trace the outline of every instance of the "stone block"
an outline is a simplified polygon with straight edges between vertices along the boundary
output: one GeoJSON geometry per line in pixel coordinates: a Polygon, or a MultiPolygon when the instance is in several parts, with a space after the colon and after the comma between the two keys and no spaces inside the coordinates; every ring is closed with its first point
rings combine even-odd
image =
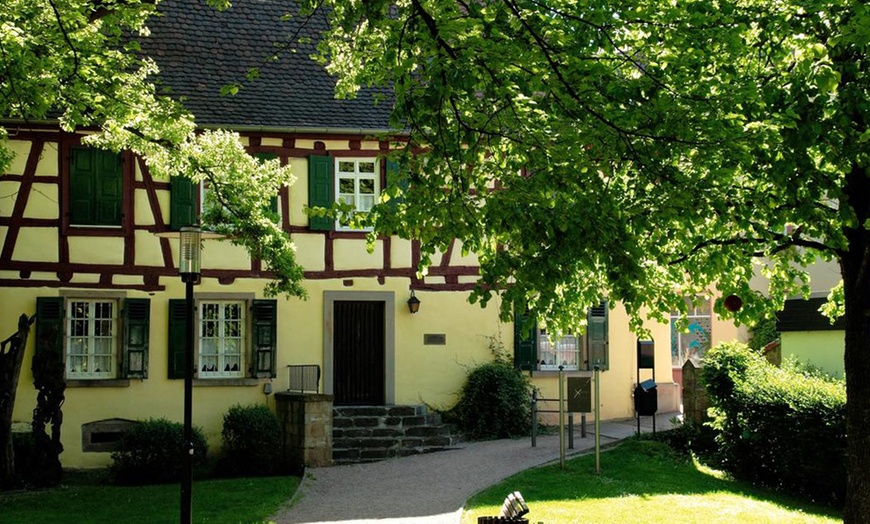
{"type": "Polygon", "coordinates": [[[426,409],[425,406],[393,406],[388,409],[386,414],[389,416],[399,416],[401,417],[416,416],[425,414],[426,409]]]}
{"type": "Polygon", "coordinates": [[[407,436],[416,436],[425,437],[445,435],[449,431],[447,427],[443,426],[422,426],[418,427],[407,428],[405,432],[407,436]]]}

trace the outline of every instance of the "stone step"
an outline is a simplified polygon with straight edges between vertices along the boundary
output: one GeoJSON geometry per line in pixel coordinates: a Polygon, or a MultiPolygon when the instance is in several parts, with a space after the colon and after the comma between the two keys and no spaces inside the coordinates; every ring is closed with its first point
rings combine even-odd
{"type": "Polygon", "coordinates": [[[428,413],[426,406],[360,406],[358,407],[337,407],[333,409],[333,460],[335,464],[345,464],[377,461],[391,458],[445,450],[464,442],[464,438],[456,433],[455,426],[442,423],[440,415],[428,413]]]}

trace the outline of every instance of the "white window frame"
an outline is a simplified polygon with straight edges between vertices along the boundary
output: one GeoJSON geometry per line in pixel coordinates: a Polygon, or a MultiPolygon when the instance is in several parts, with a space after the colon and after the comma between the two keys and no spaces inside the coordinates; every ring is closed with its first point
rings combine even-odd
{"type": "Polygon", "coordinates": [[[196,373],[199,379],[243,378],[247,376],[246,365],[249,342],[249,314],[250,300],[232,298],[198,299],[197,304],[197,340],[196,373]],[[218,318],[206,318],[205,309],[217,305],[218,318]],[[238,318],[227,317],[227,306],[238,305],[238,318]],[[205,347],[214,348],[206,354],[205,347]],[[209,322],[214,327],[208,331],[209,322]],[[233,351],[234,345],[237,351],[233,351]]]}
{"type": "Polygon", "coordinates": [[[65,297],[65,322],[64,344],[66,369],[65,378],[73,380],[112,379],[118,377],[119,361],[118,350],[121,331],[120,310],[120,300],[116,298],[88,297],[65,297]],[[97,316],[97,305],[111,305],[110,317],[97,316]],[[109,343],[109,352],[95,353],[101,341],[109,343]],[[77,304],[87,305],[87,313],[83,316],[74,316],[78,309],[77,304]],[[104,370],[104,366],[96,359],[108,359],[110,369],[104,370]],[[72,352],[75,345],[84,345],[84,351],[72,352]],[[108,323],[108,335],[106,328],[105,323],[108,323]]]}
{"type": "MultiPolygon", "coordinates": [[[[334,202],[346,202],[349,196],[352,200],[352,205],[357,213],[367,213],[373,206],[377,204],[381,189],[380,176],[380,160],[376,157],[336,157],[334,168],[334,202]],[[354,181],[354,193],[341,192],[341,179],[354,181]],[[373,181],[373,193],[360,193],[362,181],[369,181],[373,181]],[[360,210],[359,204],[362,197],[368,197],[372,198],[371,207],[360,210]],[[360,170],[360,163],[373,164],[373,171],[369,172],[360,170]],[[342,169],[342,163],[353,163],[353,170],[342,169]]],[[[368,231],[372,228],[358,229],[342,224],[340,220],[336,220],[334,228],[338,231],[368,231]]]]}
{"type": "Polygon", "coordinates": [[[545,329],[538,328],[537,341],[538,346],[537,350],[538,368],[541,371],[558,371],[561,364],[564,371],[577,371],[581,369],[584,338],[572,334],[566,335],[552,342],[545,329]],[[571,361],[571,356],[573,356],[573,364],[571,361]]]}

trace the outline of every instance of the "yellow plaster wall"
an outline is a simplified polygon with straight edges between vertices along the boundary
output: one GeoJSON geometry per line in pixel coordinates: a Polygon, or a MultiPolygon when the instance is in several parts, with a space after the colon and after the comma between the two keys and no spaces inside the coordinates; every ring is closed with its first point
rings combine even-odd
{"type": "MultiPolygon", "coordinates": [[[[251,265],[250,259],[244,247],[233,245],[227,240],[213,240],[203,240],[202,260],[204,268],[215,269],[232,269],[245,270],[250,269],[251,265]]],[[[176,251],[178,248],[178,241],[172,243],[173,249],[173,260],[178,260],[178,255],[176,251]]]]}
{"type": "Polygon", "coordinates": [[[457,240],[454,246],[451,258],[451,264],[457,266],[478,266],[478,257],[473,253],[469,253],[463,257],[462,252],[462,242],[457,240]]]}
{"type": "MultiPolygon", "coordinates": [[[[162,251],[160,245],[160,239],[153,234],[147,231],[137,230],[134,234],[134,240],[136,244],[135,263],[139,265],[158,266],[163,266],[163,261],[162,251]]],[[[170,240],[170,244],[179,242],[170,240]]]]}
{"type": "Polygon", "coordinates": [[[326,240],[324,235],[320,234],[309,234],[300,233],[292,235],[292,239],[296,246],[296,259],[307,271],[323,271],[325,267],[324,253],[326,240]]]}
{"type": "MultiPolygon", "coordinates": [[[[292,172],[296,177],[296,181],[289,189],[289,201],[292,203],[308,203],[308,162],[307,158],[292,158],[288,160],[292,172]]],[[[292,205],[290,208],[290,224],[294,226],[308,226],[308,216],[304,213],[304,209],[303,205],[292,205]]]]}
{"type": "Polygon", "coordinates": [[[134,193],[134,216],[137,225],[154,225],[156,222],[153,214],[151,210],[148,194],[146,190],[136,190],[134,193]]]}
{"type": "Polygon", "coordinates": [[[396,268],[406,268],[411,267],[411,253],[412,249],[410,240],[401,239],[396,237],[391,238],[390,257],[391,267],[396,268]]]}
{"type": "Polygon", "coordinates": [[[19,181],[0,181],[0,216],[7,217],[11,216],[15,205],[15,198],[2,198],[3,196],[16,195],[18,192],[20,185],[19,181]]]}
{"type": "Polygon", "coordinates": [[[485,309],[467,302],[468,293],[461,292],[443,293],[419,291],[415,293],[421,303],[419,312],[411,316],[405,303],[408,297],[407,284],[400,282],[396,297],[396,402],[402,404],[424,403],[438,408],[448,408],[454,405],[468,369],[491,359],[490,340],[500,340],[505,344],[506,335],[512,332],[512,326],[498,323],[496,303],[485,309]],[[445,334],[447,345],[423,345],[423,337],[427,334],[445,334]]]}
{"type": "Polygon", "coordinates": [[[14,140],[10,140],[4,145],[15,155],[5,174],[22,175],[26,166],[27,161],[31,146],[30,141],[14,140]]]}
{"type": "Polygon", "coordinates": [[[325,140],[303,139],[297,139],[295,143],[296,147],[300,149],[311,149],[313,154],[318,152],[314,150],[315,141],[323,142],[327,151],[344,150],[349,150],[349,140],[325,140]]]}
{"type": "Polygon", "coordinates": [[[351,239],[336,239],[334,242],[334,261],[335,269],[339,270],[354,269],[379,269],[383,268],[383,241],[377,240],[371,254],[367,251],[365,237],[351,239]]]}
{"type": "Polygon", "coordinates": [[[58,144],[54,142],[46,142],[45,144],[37,166],[36,175],[57,176],[58,174],[59,162],[58,144]]]}
{"type": "Polygon", "coordinates": [[[87,263],[119,265],[123,264],[124,246],[124,238],[116,237],[80,237],[68,236],[70,262],[75,263],[87,263]]]}
{"type": "Polygon", "coordinates": [[[58,262],[58,257],[57,249],[58,247],[58,230],[51,228],[37,228],[27,227],[20,229],[12,259],[22,261],[47,262],[58,262]]]}
{"type": "Polygon", "coordinates": [[[819,367],[826,372],[840,378],[844,377],[844,370],[845,332],[838,330],[827,331],[784,332],[780,334],[782,355],[783,359],[791,357],[796,358],[802,362],[812,364],[819,367]]]}
{"type": "MultiPolygon", "coordinates": [[[[45,219],[57,219],[59,215],[59,203],[58,186],[55,184],[33,183],[24,214],[24,218],[45,219]]],[[[4,209],[0,209],[0,213],[4,216],[8,216],[4,209]]]]}

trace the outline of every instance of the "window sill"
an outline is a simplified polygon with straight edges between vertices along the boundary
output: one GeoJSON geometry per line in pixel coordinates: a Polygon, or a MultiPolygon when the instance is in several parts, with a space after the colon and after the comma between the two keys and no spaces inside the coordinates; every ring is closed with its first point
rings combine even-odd
{"type": "MultiPolygon", "coordinates": [[[[532,378],[557,378],[559,374],[559,370],[533,370],[531,373],[532,378]]],[[[581,370],[564,370],[563,372],[566,377],[590,377],[593,375],[593,371],[581,370]]]]}
{"type": "Polygon", "coordinates": [[[130,379],[66,379],[66,386],[73,388],[79,387],[83,388],[92,387],[130,387],[130,379]]]}
{"type": "Polygon", "coordinates": [[[216,379],[194,379],[192,384],[196,387],[250,387],[259,385],[259,380],[255,378],[220,378],[216,379]]]}

